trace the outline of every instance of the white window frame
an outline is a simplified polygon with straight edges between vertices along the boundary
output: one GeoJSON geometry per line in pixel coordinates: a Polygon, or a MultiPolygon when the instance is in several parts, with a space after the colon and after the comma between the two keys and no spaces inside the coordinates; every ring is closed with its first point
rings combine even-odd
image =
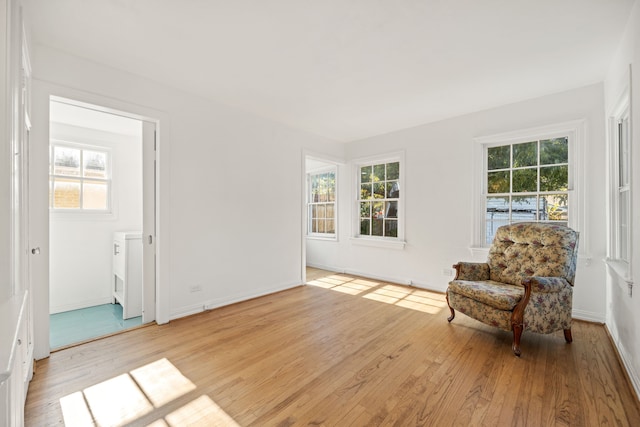
{"type": "Polygon", "coordinates": [[[631,121],[631,107],[629,85],[623,89],[621,96],[609,115],[608,124],[608,167],[609,171],[608,180],[609,227],[606,263],[616,274],[626,282],[630,292],[633,285],[631,262],[633,254],[633,248],[632,229],[633,225],[632,208],[633,200],[631,159],[632,153],[631,134],[632,130],[631,121]],[[626,182],[621,182],[621,170],[625,166],[628,174],[626,182]],[[626,208],[621,205],[621,195],[626,193],[628,197],[626,208]],[[627,218],[626,230],[622,230],[622,216],[627,218]],[[621,140],[620,130],[626,130],[626,141],[621,140]],[[620,145],[626,143],[626,153],[620,151],[620,145]]]}
{"type": "MultiPolygon", "coordinates": [[[[584,206],[583,182],[585,126],[584,119],[499,134],[474,138],[473,173],[474,182],[473,187],[473,233],[471,251],[474,255],[476,251],[483,256],[487,253],[490,244],[486,242],[486,199],[488,195],[486,178],[488,165],[486,153],[488,147],[512,144],[563,137],[568,137],[568,175],[568,195],[569,199],[568,226],[577,231],[583,230],[586,222],[588,213],[584,206]]],[[[587,235],[581,234],[579,252],[583,257],[588,259],[589,244],[587,235]]]]}
{"type": "Polygon", "coordinates": [[[405,216],[406,185],[405,180],[406,170],[405,153],[402,151],[387,154],[356,159],[352,161],[353,181],[353,187],[354,189],[352,197],[353,202],[351,215],[352,219],[352,234],[351,241],[358,245],[378,247],[393,249],[404,249],[405,245],[405,216]],[[371,165],[392,163],[399,162],[399,177],[398,181],[400,189],[400,196],[398,199],[398,209],[397,218],[398,226],[397,237],[373,236],[368,236],[360,235],[360,208],[359,204],[360,196],[360,168],[371,165]]]}
{"type": "Polygon", "coordinates": [[[85,215],[90,214],[111,215],[113,212],[113,181],[112,170],[113,154],[111,148],[99,145],[84,144],[57,139],[51,139],[49,146],[49,153],[50,157],[49,168],[49,195],[52,191],[52,185],[51,178],[55,179],[58,178],[77,181],[81,184],[80,197],[80,208],[54,208],[52,198],[49,202],[49,211],[54,214],[72,215],[76,214],[85,215]],[[80,176],[76,177],[63,175],[54,175],[53,156],[54,147],[61,147],[75,149],[81,151],[81,166],[82,164],[82,153],[85,151],[101,152],[106,154],[106,166],[105,171],[108,178],[91,178],[80,176]],[[82,208],[82,185],[85,181],[99,181],[107,183],[107,209],[86,209],[82,208]]]}
{"type": "Polygon", "coordinates": [[[329,166],[307,172],[306,176],[307,192],[307,237],[312,239],[327,240],[337,240],[338,232],[338,188],[339,182],[338,169],[337,165],[333,165],[329,166]],[[312,223],[311,206],[318,203],[324,204],[329,203],[333,203],[334,207],[334,233],[320,233],[312,231],[312,223]],[[334,184],[335,200],[332,202],[314,202],[311,200],[312,194],[312,176],[324,174],[326,173],[333,173],[335,178],[334,184]]]}

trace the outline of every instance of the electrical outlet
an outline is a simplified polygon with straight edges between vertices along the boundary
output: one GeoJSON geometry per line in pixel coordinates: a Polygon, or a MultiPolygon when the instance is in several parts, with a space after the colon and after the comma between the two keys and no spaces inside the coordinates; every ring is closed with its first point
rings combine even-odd
{"type": "Polygon", "coordinates": [[[202,286],[200,285],[192,285],[189,289],[189,290],[191,293],[198,292],[202,291],[202,286]]]}

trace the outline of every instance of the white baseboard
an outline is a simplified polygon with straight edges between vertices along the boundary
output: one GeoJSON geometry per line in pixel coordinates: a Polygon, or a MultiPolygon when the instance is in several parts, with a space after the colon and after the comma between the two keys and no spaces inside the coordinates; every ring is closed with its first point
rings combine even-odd
{"type": "Polygon", "coordinates": [[[323,270],[334,271],[337,273],[352,274],[350,275],[357,276],[365,277],[368,279],[379,280],[383,282],[399,283],[405,285],[411,285],[411,279],[404,278],[398,277],[382,276],[378,276],[373,274],[362,271],[355,270],[348,268],[334,267],[336,266],[318,264],[312,263],[307,263],[307,266],[315,268],[319,268],[323,270]]]}
{"type": "Polygon", "coordinates": [[[103,297],[101,298],[81,301],[68,304],[59,305],[50,307],[50,314],[54,314],[69,311],[101,305],[106,304],[112,303],[113,301],[111,297],[103,297]]]}
{"type": "Polygon", "coordinates": [[[442,287],[433,286],[432,284],[428,284],[426,283],[413,280],[411,286],[430,291],[442,293],[445,293],[448,286],[448,282],[452,279],[448,278],[442,287]]]}
{"type": "Polygon", "coordinates": [[[388,282],[407,285],[411,285],[413,280],[406,278],[396,277],[376,275],[372,275],[372,274],[356,270],[350,269],[345,269],[344,273],[363,277],[375,280],[379,280],[384,282],[388,282]]]}
{"type": "Polygon", "coordinates": [[[615,328],[610,328],[608,324],[605,324],[605,328],[618,355],[621,361],[634,390],[636,399],[640,401],[640,377],[633,366],[632,358],[620,344],[618,337],[617,330],[615,328]]]}
{"type": "Polygon", "coordinates": [[[172,311],[170,315],[170,320],[174,320],[183,317],[191,315],[236,303],[271,294],[296,287],[301,285],[301,281],[289,282],[291,283],[256,290],[253,292],[233,295],[215,299],[205,300],[196,304],[181,307],[172,311]]]}
{"type": "Polygon", "coordinates": [[[581,310],[573,309],[572,312],[572,317],[575,319],[604,324],[605,320],[604,313],[598,313],[581,310]]]}
{"type": "Polygon", "coordinates": [[[339,273],[345,273],[344,269],[335,267],[336,266],[331,266],[307,262],[307,266],[310,267],[334,272],[339,273]]]}
{"type": "MultiPolygon", "coordinates": [[[[364,278],[386,282],[409,285],[423,289],[442,293],[446,291],[446,283],[443,289],[422,282],[416,281],[412,279],[395,276],[387,276],[373,275],[367,272],[364,272],[357,270],[313,263],[307,263],[307,266],[335,272],[349,274],[359,276],[364,278]]],[[[447,279],[448,284],[449,279],[447,279]]]]}

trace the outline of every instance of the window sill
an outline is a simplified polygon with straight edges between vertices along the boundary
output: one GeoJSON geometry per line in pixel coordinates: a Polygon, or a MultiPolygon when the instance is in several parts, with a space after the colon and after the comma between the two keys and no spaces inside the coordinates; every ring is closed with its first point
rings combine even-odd
{"type": "Polygon", "coordinates": [[[309,234],[305,236],[308,240],[329,241],[337,242],[337,240],[338,240],[336,235],[329,235],[325,236],[321,235],[309,234]]]}
{"type": "Polygon", "coordinates": [[[349,240],[355,245],[362,246],[383,248],[390,249],[399,250],[403,250],[406,244],[405,240],[395,240],[377,239],[357,237],[353,237],[349,240]]]}
{"type": "Polygon", "coordinates": [[[114,212],[78,211],[54,211],[50,210],[50,218],[56,220],[71,220],[76,221],[80,220],[93,221],[102,221],[115,220],[116,216],[114,212]]]}
{"type": "Polygon", "coordinates": [[[627,285],[633,285],[633,280],[629,274],[629,268],[628,263],[620,260],[609,258],[605,258],[604,261],[610,271],[614,272],[619,278],[626,282],[627,285]]]}
{"type": "Polygon", "coordinates": [[[474,259],[482,257],[485,259],[488,257],[489,252],[490,248],[488,247],[477,246],[473,246],[468,248],[471,254],[474,259]]]}

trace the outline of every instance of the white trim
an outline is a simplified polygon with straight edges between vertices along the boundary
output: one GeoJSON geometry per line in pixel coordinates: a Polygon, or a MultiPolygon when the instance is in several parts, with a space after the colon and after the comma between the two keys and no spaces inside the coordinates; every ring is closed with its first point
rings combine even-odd
{"type": "Polygon", "coordinates": [[[349,269],[345,269],[344,272],[346,274],[353,275],[369,279],[382,281],[382,282],[408,285],[412,285],[412,280],[407,278],[402,278],[386,276],[372,275],[372,274],[356,270],[349,269]]]}
{"type": "MultiPolygon", "coordinates": [[[[345,165],[346,163],[344,160],[338,157],[322,153],[321,153],[306,149],[303,149],[303,160],[309,159],[330,164],[334,164],[338,166],[345,165]]],[[[303,165],[305,168],[306,170],[306,165],[303,165]]]]}
{"type": "Polygon", "coordinates": [[[309,175],[315,174],[319,174],[327,172],[337,171],[338,167],[338,165],[333,163],[331,163],[324,166],[313,169],[306,170],[306,174],[309,175]]]}
{"type": "MultiPolygon", "coordinates": [[[[338,173],[340,166],[346,164],[343,160],[333,156],[319,153],[306,149],[302,149],[301,156],[301,177],[302,181],[301,208],[301,275],[301,283],[306,283],[306,277],[307,255],[308,224],[308,172],[306,168],[307,159],[313,160],[329,164],[335,165],[336,169],[336,182],[338,179],[338,173]]],[[[339,194],[339,182],[336,185],[336,199],[335,212],[336,220],[335,229],[336,233],[334,238],[322,239],[327,240],[338,241],[338,225],[337,221],[339,216],[338,204],[340,199],[339,194]]]]}
{"type": "Polygon", "coordinates": [[[330,266],[322,264],[312,263],[308,263],[307,266],[310,267],[328,271],[336,273],[336,274],[345,273],[344,269],[333,266],[330,266]]]}
{"type": "Polygon", "coordinates": [[[224,297],[206,300],[196,304],[180,307],[171,311],[170,320],[173,320],[187,316],[211,310],[229,305],[268,295],[304,285],[300,282],[296,281],[264,288],[248,293],[242,293],[224,297]]]}
{"type": "Polygon", "coordinates": [[[576,309],[572,309],[572,318],[575,319],[585,321],[598,323],[603,324],[605,323],[605,317],[604,313],[600,313],[582,310],[576,309]]]}
{"type": "Polygon", "coordinates": [[[633,152],[631,114],[631,64],[618,98],[608,115],[607,124],[608,129],[607,136],[607,157],[606,161],[607,171],[607,208],[606,212],[607,230],[607,258],[604,260],[609,270],[620,278],[627,284],[629,291],[634,284],[631,261],[633,257],[633,220],[633,173],[631,162],[633,152]],[[629,197],[627,211],[628,228],[627,233],[627,248],[629,260],[626,261],[618,258],[621,239],[619,227],[619,212],[620,204],[619,179],[620,168],[619,159],[619,145],[618,124],[620,120],[625,118],[628,122],[628,163],[629,197]]]}
{"type": "Polygon", "coordinates": [[[351,160],[353,187],[351,198],[352,211],[350,213],[352,228],[350,236],[350,241],[355,244],[366,246],[384,247],[396,249],[403,249],[405,245],[405,221],[406,215],[405,202],[407,193],[405,175],[406,177],[406,167],[405,150],[385,154],[363,157],[351,160]],[[360,168],[361,166],[398,162],[400,163],[399,177],[398,181],[400,185],[400,196],[398,200],[398,212],[397,216],[398,230],[397,237],[360,236],[360,219],[359,215],[360,209],[358,204],[360,188],[360,168]]]}
{"type": "MultiPolygon", "coordinates": [[[[485,148],[490,145],[504,145],[533,140],[542,140],[561,135],[568,137],[569,145],[569,173],[568,192],[571,202],[568,224],[577,231],[587,230],[589,215],[585,198],[584,183],[585,152],[584,147],[586,140],[586,124],[584,119],[571,121],[474,138],[473,151],[473,184],[472,247],[477,248],[487,247],[484,238],[485,217],[484,212],[484,199],[486,195],[486,181],[483,174],[487,167],[484,152],[485,148]]],[[[589,233],[582,233],[579,249],[579,253],[586,258],[590,258],[589,233]]]]}
{"type": "Polygon", "coordinates": [[[337,233],[329,234],[331,233],[310,233],[305,236],[307,240],[329,241],[330,242],[338,242],[338,237],[337,233]]]}
{"type": "Polygon", "coordinates": [[[350,242],[357,246],[363,246],[381,248],[390,249],[403,250],[406,244],[405,240],[397,240],[394,238],[374,237],[370,236],[364,237],[357,236],[359,237],[350,237],[350,242]]]}
{"type": "Polygon", "coordinates": [[[634,361],[634,357],[625,351],[624,347],[620,344],[619,334],[614,324],[609,324],[605,324],[605,328],[622,362],[634,389],[636,399],[640,399],[640,377],[635,369],[633,361],[634,361]]]}
{"type": "Polygon", "coordinates": [[[113,299],[109,296],[105,297],[99,298],[73,303],[71,304],[65,304],[53,306],[50,309],[50,314],[54,314],[74,310],[81,309],[85,308],[99,305],[103,305],[113,303],[113,299]]]}
{"type": "Polygon", "coordinates": [[[330,266],[319,264],[309,264],[308,266],[332,272],[336,274],[347,274],[361,277],[366,279],[377,280],[390,283],[403,284],[425,290],[444,294],[446,290],[446,284],[438,288],[424,282],[413,280],[414,279],[383,276],[372,275],[369,273],[351,269],[345,269],[340,267],[330,266]]]}
{"type": "MultiPolygon", "coordinates": [[[[157,132],[156,171],[156,295],[156,323],[161,324],[169,322],[171,302],[170,291],[171,264],[168,260],[171,244],[170,238],[171,232],[169,186],[171,173],[168,162],[171,156],[171,133],[170,116],[165,112],[141,105],[108,97],[107,95],[97,94],[47,81],[33,78],[33,107],[39,115],[38,123],[34,123],[34,129],[41,128],[37,135],[33,135],[32,143],[39,144],[49,141],[49,105],[52,100],[95,109],[99,105],[101,111],[154,123],[157,132]]],[[[33,292],[35,341],[34,356],[37,360],[49,356],[49,282],[37,283],[33,292]]],[[[44,253],[48,255],[49,241],[47,232],[38,243],[42,248],[44,253]]],[[[48,231],[49,214],[47,210],[47,224],[37,224],[38,228],[48,231]]]]}
{"type": "MultiPolygon", "coordinates": [[[[114,198],[113,191],[114,184],[113,169],[113,149],[104,145],[94,144],[81,142],[69,141],[65,139],[58,139],[52,138],[49,142],[50,157],[49,170],[49,180],[58,178],[83,183],[86,181],[99,181],[107,184],[107,209],[84,209],[82,206],[82,192],[80,195],[81,206],[77,208],[56,208],[51,205],[49,207],[50,214],[62,217],[66,215],[88,215],[89,217],[97,219],[115,217],[113,202],[114,198]],[[54,159],[51,150],[55,147],[69,148],[81,150],[81,162],[83,161],[83,152],[88,151],[101,152],[107,155],[107,162],[105,170],[107,178],[95,178],[82,176],[82,174],[75,176],[54,175],[52,165],[54,159]]],[[[80,167],[81,173],[84,167],[81,163],[80,167]]],[[[50,198],[50,203],[54,202],[50,198]]],[[[51,191],[51,186],[48,190],[51,191]]]]}

